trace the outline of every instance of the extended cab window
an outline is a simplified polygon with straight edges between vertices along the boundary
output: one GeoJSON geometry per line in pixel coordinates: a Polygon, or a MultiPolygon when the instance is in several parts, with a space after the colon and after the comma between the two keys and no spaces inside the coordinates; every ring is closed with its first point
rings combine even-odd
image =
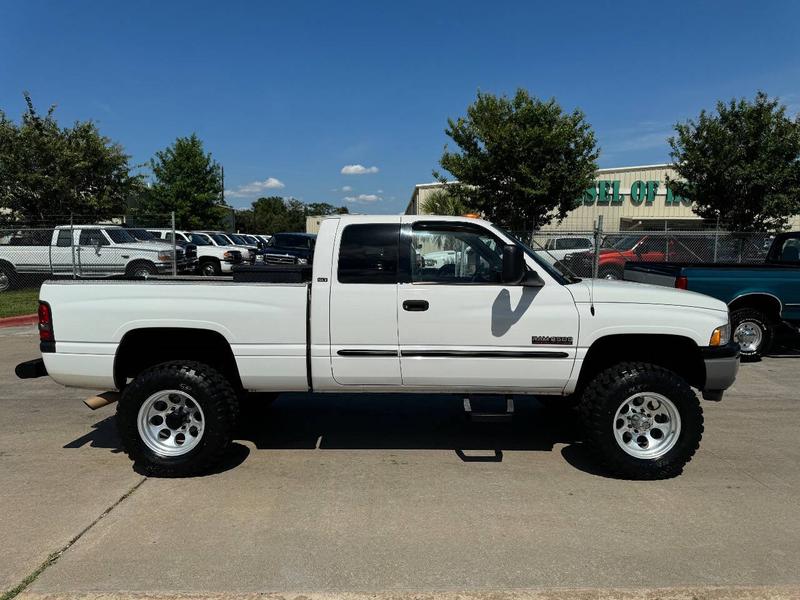
{"type": "Polygon", "coordinates": [[[455,283],[459,284],[470,283],[479,284],[500,283],[502,271],[502,252],[503,244],[488,232],[473,228],[450,227],[445,225],[440,228],[428,226],[419,228],[415,227],[412,236],[412,282],[455,283]]]}
{"type": "Polygon", "coordinates": [[[340,283],[397,284],[399,238],[400,232],[399,225],[385,224],[357,224],[346,226],[342,234],[340,245],[338,267],[338,279],[340,283]]]}
{"type": "Polygon", "coordinates": [[[73,234],[72,230],[66,229],[61,229],[58,234],[57,241],[57,247],[72,247],[73,234]]]}

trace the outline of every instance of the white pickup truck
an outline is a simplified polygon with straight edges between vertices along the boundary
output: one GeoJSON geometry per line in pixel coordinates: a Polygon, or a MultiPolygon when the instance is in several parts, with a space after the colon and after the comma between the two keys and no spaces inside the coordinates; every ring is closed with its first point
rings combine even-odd
{"type": "MultiPolygon", "coordinates": [[[[10,231],[0,245],[0,292],[13,287],[17,281],[25,281],[25,276],[76,275],[100,275],[105,276],[126,274],[130,276],[141,277],[172,272],[173,250],[164,244],[140,242],[121,226],[99,225],[66,225],[48,229],[10,231]]],[[[183,248],[177,248],[176,261],[177,270],[181,273],[191,268],[183,248]]]]}
{"type": "Polygon", "coordinates": [[[421,216],[336,216],[321,222],[310,282],[285,284],[206,280],[49,282],[42,286],[40,308],[41,358],[20,364],[16,372],[22,379],[47,375],[62,385],[110,390],[87,401],[93,408],[118,399],[117,424],[125,450],[147,472],[169,476],[193,474],[209,469],[223,456],[234,432],[240,400],[248,392],[365,392],[533,395],[577,401],[589,451],[613,473],[630,478],[662,478],[678,475],[699,446],[704,421],[695,388],[707,399],[719,401],[738,371],[738,345],[731,343],[727,306],[714,298],[685,291],[626,282],[570,280],[528,248],[488,222],[473,219],[421,216]],[[460,259],[430,268],[425,254],[453,249],[460,259]]]}

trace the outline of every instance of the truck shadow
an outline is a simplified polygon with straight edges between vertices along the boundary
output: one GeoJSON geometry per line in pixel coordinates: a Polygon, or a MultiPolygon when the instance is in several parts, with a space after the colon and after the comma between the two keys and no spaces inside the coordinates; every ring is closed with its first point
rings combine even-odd
{"type": "MultiPolygon", "coordinates": [[[[567,410],[546,409],[533,398],[516,397],[514,418],[505,422],[471,422],[463,411],[463,400],[459,396],[430,394],[318,394],[283,394],[269,406],[254,403],[246,407],[237,438],[251,441],[258,449],[430,449],[462,451],[528,450],[551,451],[555,443],[572,443],[576,433],[574,423],[564,426],[564,420],[554,413],[569,413],[567,410]]],[[[487,397],[473,400],[473,409],[490,410],[500,408],[496,398],[487,397]]]]}
{"type": "MultiPolygon", "coordinates": [[[[235,439],[250,442],[260,450],[450,450],[465,463],[502,463],[505,451],[553,451],[555,445],[566,445],[561,453],[566,462],[577,469],[600,476],[606,475],[597,469],[579,442],[580,432],[576,412],[564,407],[546,407],[532,397],[515,397],[515,413],[512,420],[501,422],[473,422],[464,414],[462,397],[433,394],[290,394],[286,393],[270,404],[255,401],[244,405],[235,439]]],[[[65,445],[69,449],[85,447],[104,448],[116,453],[122,451],[113,415],[94,423],[91,431],[65,445]]],[[[242,443],[234,443],[227,458],[213,473],[217,473],[234,468],[246,460],[250,451],[242,443]]],[[[473,402],[474,409],[495,409],[491,404],[504,405],[504,399],[486,397],[473,402]]]]}

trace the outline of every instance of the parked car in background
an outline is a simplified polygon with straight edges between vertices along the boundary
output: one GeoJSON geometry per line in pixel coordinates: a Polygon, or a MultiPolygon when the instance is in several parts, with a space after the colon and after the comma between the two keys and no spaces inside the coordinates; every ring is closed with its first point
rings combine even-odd
{"type": "Polygon", "coordinates": [[[775,336],[776,327],[783,322],[797,331],[800,327],[800,232],[777,234],[773,240],[765,261],[760,264],[727,263],[631,262],[626,264],[624,274],[627,280],[679,288],[702,293],[723,300],[729,307],[734,339],[740,344],[743,359],[757,359],[769,350],[775,336]]]}
{"type": "MultiPolygon", "coordinates": [[[[103,276],[123,274],[136,277],[171,273],[173,265],[173,249],[158,243],[137,241],[130,233],[120,226],[98,225],[68,225],[44,230],[16,230],[3,237],[7,241],[0,246],[0,291],[9,289],[19,282],[22,275],[47,277],[53,275],[99,275],[103,276]]],[[[183,249],[178,247],[175,258],[178,272],[186,272],[193,267],[186,259],[183,249]]]]}
{"type": "Polygon", "coordinates": [[[550,237],[539,246],[534,246],[535,250],[541,253],[542,257],[550,262],[563,260],[567,254],[584,251],[589,252],[593,252],[594,246],[594,241],[592,236],[568,235],[562,236],[550,237]]]}
{"type": "MultiPolygon", "coordinates": [[[[163,239],[154,233],[143,228],[125,227],[126,231],[132,235],[138,242],[153,243],[161,243],[168,247],[172,247],[172,242],[163,239]]],[[[181,247],[185,251],[186,265],[186,271],[194,272],[198,266],[197,251],[197,246],[182,239],[176,239],[176,245],[181,247]]]]}
{"type": "MultiPolygon", "coordinates": [[[[700,261],[706,256],[709,250],[707,245],[698,251],[679,237],[669,234],[647,233],[606,235],[599,251],[598,264],[598,277],[605,279],[622,279],[626,262],[656,262],[668,260],[679,260],[700,261]]],[[[566,253],[563,259],[558,262],[577,276],[589,278],[592,274],[595,251],[587,251],[566,253]]]]}
{"type": "MultiPolygon", "coordinates": [[[[196,249],[198,263],[197,268],[198,273],[205,276],[214,276],[231,273],[234,266],[243,262],[243,256],[240,248],[216,246],[204,236],[187,231],[175,231],[176,241],[180,244],[192,244],[196,249]]],[[[171,229],[149,229],[150,233],[167,243],[171,244],[173,234],[171,229]]]]}
{"type": "Polygon", "coordinates": [[[238,250],[242,253],[243,260],[252,264],[256,263],[257,250],[249,245],[241,245],[236,243],[223,232],[215,231],[200,231],[194,232],[213,245],[219,247],[238,250]]]}
{"type": "Polygon", "coordinates": [[[313,256],[317,238],[316,234],[304,233],[276,233],[271,238],[268,245],[264,250],[264,262],[270,264],[309,264],[313,263],[313,256]]]}

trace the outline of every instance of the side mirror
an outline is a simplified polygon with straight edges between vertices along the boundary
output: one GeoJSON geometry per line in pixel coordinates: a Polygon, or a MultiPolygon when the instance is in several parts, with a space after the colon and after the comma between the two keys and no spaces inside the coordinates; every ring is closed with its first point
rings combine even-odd
{"type": "Polygon", "coordinates": [[[513,244],[508,244],[503,247],[502,268],[502,283],[514,285],[519,284],[522,280],[525,274],[525,267],[522,249],[518,246],[513,244]]]}

